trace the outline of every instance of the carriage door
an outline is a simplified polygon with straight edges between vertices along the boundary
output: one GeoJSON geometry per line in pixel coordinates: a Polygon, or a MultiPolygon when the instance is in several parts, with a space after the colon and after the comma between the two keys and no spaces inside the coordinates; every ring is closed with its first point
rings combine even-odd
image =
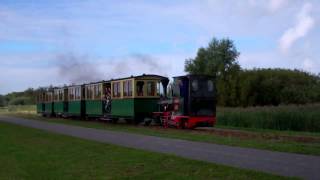
{"type": "Polygon", "coordinates": [[[112,102],[111,95],[111,84],[110,82],[108,83],[104,83],[102,89],[103,87],[103,95],[102,99],[103,109],[103,114],[107,115],[111,114],[111,100],[112,102]]]}

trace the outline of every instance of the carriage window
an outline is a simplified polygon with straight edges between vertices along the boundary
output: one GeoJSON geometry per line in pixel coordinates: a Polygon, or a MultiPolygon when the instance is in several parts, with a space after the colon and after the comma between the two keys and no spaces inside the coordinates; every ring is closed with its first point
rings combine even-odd
{"type": "Polygon", "coordinates": [[[68,89],[68,99],[71,100],[72,100],[71,95],[71,93],[72,89],[70,89],[72,88],[68,89]]]}
{"type": "Polygon", "coordinates": [[[143,95],[143,90],[144,82],[142,81],[137,81],[136,85],[137,89],[136,88],[137,94],[137,96],[143,96],[144,94],[143,95]]]}
{"type": "Polygon", "coordinates": [[[62,101],[63,99],[63,90],[59,90],[58,97],[59,97],[59,101],[62,101]]]}
{"type": "Polygon", "coordinates": [[[80,92],[80,87],[76,87],[75,90],[75,98],[76,100],[80,100],[81,98],[81,93],[80,95],[81,90],[80,92]]]}
{"type": "Polygon", "coordinates": [[[77,100],[77,88],[74,88],[73,91],[73,96],[74,100],[77,100]]]}
{"type": "Polygon", "coordinates": [[[161,82],[158,82],[157,85],[157,96],[164,96],[163,87],[161,82]]]}
{"type": "Polygon", "coordinates": [[[121,96],[120,92],[121,94],[120,83],[121,82],[116,82],[114,83],[113,84],[113,97],[120,97],[121,96]]]}
{"type": "Polygon", "coordinates": [[[128,96],[128,92],[127,81],[123,81],[123,96],[128,96]]]}
{"type": "Polygon", "coordinates": [[[75,88],[72,88],[72,100],[75,100],[75,88]]]}
{"type": "Polygon", "coordinates": [[[92,93],[93,95],[92,91],[92,87],[93,89],[92,85],[89,85],[88,88],[88,93],[87,97],[88,99],[92,99],[92,93]]]}
{"type": "Polygon", "coordinates": [[[50,92],[48,95],[48,100],[49,102],[52,101],[52,94],[50,92]]]}
{"type": "Polygon", "coordinates": [[[101,98],[101,85],[99,84],[97,85],[98,89],[97,91],[98,93],[97,97],[100,98],[101,98]]]}
{"type": "Polygon", "coordinates": [[[94,86],[92,85],[90,85],[90,99],[94,99],[94,86]]]}
{"type": "Polygon", "coordinates": [[[148,82],[147,83],[147,96],[155,96],[156,87],[155,82],[150,81],[148,82]]]}
{"type": "Polygon", "coordinates": [[[208,92],[212,92],[213,90],[213,81],[212,80],[208,80],[207,84],[208,83],[207,85],[208,87],[208,92]]]}
{"type": "Polygon", "coordinates": [[[132,81],[130,79],[128,82],[128,96],[132,96],[133,89],[132,85],[132,81]]]}
{"type": "Polygon", "coordinates": [[[123,81],[123,92],[124,94],[122,95],[127,96],[132,96],[132,81],[130,80],[126,80],[128,81],[123,81]]]}
{"type": "Polygon", "coordinates": [[[100,84],[95,84],[97,85],[93,85],[94,89],[94,98],[97,99],[101,98],[101,91],[100,84]]]}
{"type": "Polygon", "coordinates": [[[86,95],[86,99],[89,99],[89,86],[85,86],[86,95]]]}
{"type": "Polygon", "coordinates": [[[193,91],[197,91],[198,89],[198,80],[193,80],[192,83],[192,89],[193,91]]]}
{"type": "Polygon", "coordinates": [[[58,90],[54,90],[54,101],[57,101],[58,99],[58,95],[59,91],[58,90]]]}

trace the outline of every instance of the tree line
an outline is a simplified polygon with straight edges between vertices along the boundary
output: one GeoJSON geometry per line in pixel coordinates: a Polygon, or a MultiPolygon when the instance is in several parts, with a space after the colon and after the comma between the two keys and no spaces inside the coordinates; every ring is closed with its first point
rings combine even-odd
{"type": "Polygon", "coordinates": [[[192,74],[206,74],[216,76],[217,96],[217,103],[221,106],[229,106],[233,107],[240,106],[244,107],[251,106],[279,105],[280,104],[303,104],[320,102],[320,74],[316,75],[299,70],[295,70],[275,68],[261,69],[259,68],[250,70],[241,68],[237,60],[240,54],[237,50],[232,40],[228,39],[223,39],[219,40],[214,37],[207,47],[203,47],[199,49],[195,58],[187,59],[185,62],[185,71],[192,74]]]}
{"type": "Polygon", "coordinates": [[[38,91],[42,88],[35,89],[31,88],[28,88],[28,89],[22,92],[12,92],[5,95],[0,95],[0,107],[11,105],[29,105],[36,104],[36,99],[38,91]]]}

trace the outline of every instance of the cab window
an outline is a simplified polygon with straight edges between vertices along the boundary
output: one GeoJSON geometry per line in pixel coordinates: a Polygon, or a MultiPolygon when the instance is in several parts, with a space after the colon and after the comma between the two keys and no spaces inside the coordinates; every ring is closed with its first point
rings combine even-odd
{"type": "Polygon", "coordinates": [[[207,82],[208,92],[213,92],[214,84],[213,86],[213,81],[212,80],[208,80],[207,82]]]}
{"type": "Polygon", "coordinates": [[[195,91],[197,91],[199,89],[198,85],[199,87],[198,82],[198,80],[193,80],[191,86],[192,86],[192,90],[195,91]]]}
{"type": "Polygon", "coordinates": [[[180,97],[180,88],[179,84],[175,82],[175,84],[174,82],[171,86],[172,96],[175,97],[180,97]]]}

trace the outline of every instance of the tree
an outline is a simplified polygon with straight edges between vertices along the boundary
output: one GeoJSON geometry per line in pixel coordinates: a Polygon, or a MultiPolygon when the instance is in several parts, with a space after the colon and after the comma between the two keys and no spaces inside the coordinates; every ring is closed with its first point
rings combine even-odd
{"type": "Polygon", "coordinates": [[[2,95],[0,95],[0,107],[2,107],[6,105],[5,101],[5,97],[2,95]]]}
{"type": "Polygon", "coordinates": [[[221,105],[236,106],[239,101],[238,80],[237,80],[240,69],[237,59],[240,53],[237,50],[232,40],[228,39],[223,39],[219,40],[214,37],[210,42],[206,48],[199,48],[197,55],[194,59],[187,59],[185,62],[185,71],[192,74],[202,74],[215,76],[217,80],[218,99],[218,103],[221,105]]]}
{"type": "Polygon", "coordinates": [[[185,71],[194,74],[202,74],[213,75],[217,77],[222,77],[224,78],[233,71],[239,71],[240,67],[237,61],[237,59],[240,53],[237,50],[232,40],[228,39],[223,39],[219,40],[214,37],[210,43],[209,43],[207,48],[199,48],[196,58],[192,59],[187,59],[185,63],[185,71]]]}

